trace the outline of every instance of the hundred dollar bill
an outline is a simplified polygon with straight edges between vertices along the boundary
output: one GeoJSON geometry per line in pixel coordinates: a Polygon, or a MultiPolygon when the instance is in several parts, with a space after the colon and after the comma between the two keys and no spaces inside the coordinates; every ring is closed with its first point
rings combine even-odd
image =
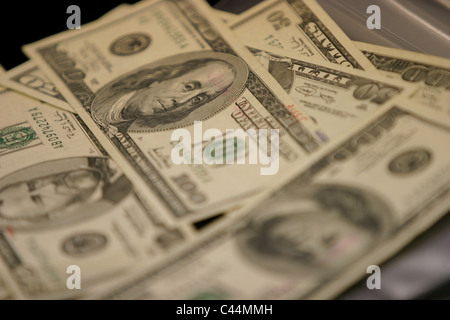
{"type": "Polygon", "coordinates": [[[392,78],[402,80],[405,82],[417,84],[419,90],[414,94],[413,98],[419,103],[427,108],[427,112],[433,113],[440,119],[446,123],[450,123],[450,59],[403,50],[390,48],[359,42],[354,42],[355,44],[382,74],[392,78]]]}
{"type": "Polygon", "coordinates": [[[110,158],[103,148],[77,115],[67,112],[3,87],[0,93],[0,108],[2,116],[0,120],[0,274],[5,286],[13,292],[14,298],[37,299],[48,296],[59,297],[84,297],[111,283],[119,283],[120,278],[136,269],[138,265],[156,260],[174,247],[189,239],[193,234],[186,228],[165,225],[152,208],[152,204],[142,197],[137,189],[110,158]],[[65,283],[69,276],[66,271],[71,264],[81,268],[81,290],[69,290],[65,283]]]}
{"type": "MultiPolygon", "coordinates": [[[[13,89],[37,99],[44,101],[54,106],[64,109],[64,110],[74,112],[73,108],[69,104],[55,86],[33,61],[29,61],[17,67],[0,77],[0,84],[13,89]]],[[[123,4],[113,9],[99,19],[111,18],[123,10],[125,10],[130,6],[127,4],[123,4]]]]}
{"type": "MultiPolygon", "coordinates": [[[[192,149],[202,151],[213,146],[211,139],[202,138],[202,130],[215,129],[223,135],[230,129],[280,129],[280,146],[279,171],[288,170],[289,165],[317,149],[328,138],[293,102],[280,86],[241,44],[223,24],[209,19],[214,16],[212,9],[202,1],[175,1],[149,1],[135,5],[119,18],[86,26],[77,33],[64,33],[25,47],[25,51],[41,66],[122,169],[147,195],[159,212],[167,212],[166,219],[175,223],[181,219],[197,218],[203,214],[208,215],[237,204],[270,183],[272,176],[262,176],[260,169],[266,165],[208,165],[198,163],[175,165],[172,159],[173,146],[178,142],[172,140],[172,133],[179,128],[187,129],[193,140],[192,149]],[[192,124],[201,120],[200,127],[192,124]]],[[[246,155],[247,149],[238,149],[238,143],[234,154],[246,155]]]]}
{"type": "Polygon", "coordinates": [[[263,66],[289,94],[296,104],[304,110],[329,137],[336,137],[345,132],[350,127],[383,106],[391,103],[392,99],[400,95],[409,99],[417,89],[412,85],[393,80],[389,80],[385,77],[360,70],[346,68],[328,62],[313,60],[306,61],[302,56],[298,59],[286,56],[284,50],[273,49],[269,52],[248,47],[249,49],[263,66]],[[283,55],[272,53],[274,52],[280,53],[283,55]]]}
{"type": "Polygon", "coordinates": [[[128,299],[252,299],[331,298],[364,275],[369,265],[378,265],[401,248],[445,214],[450,206],[450,154],[447,149],[450,142],[450,130],[406,102],[396,101],[393,105],[384,107],[376,112],[371,119],[349,130],[349,134],[322,149],[291,173],[288,184],[282,177],[271,186],[274,193],[269,197],[262,193],[261,199],[234,214],[232,223],[212,225],[197,243],[167,258],[165,263],[135,278],[126,285],[112,291],[103,298],[128,299]]]}
{"type": "Polygon", "coordinates": [[[63,109],[67,111],[74,112],[73,108],[69,104],[55,86],[41,71],[37,65],[32,61],[29,61],[17,67],[0,77],[0,84],[6,87],[13,89],[37,99],[44,101],[52,105],[63,109]]]}
{"type": "Polygon", "coordinates": [[[376,72],[374,67],[355,46],[352,42],[320,6],[313,0],[266,0],[241,14],[235,20],[227,22],[230,27],[241,40],[248,46],[263,49],[269,51],[273,48],[282,49],[286,54],[296,56],[300,55],[306,59],[315,59],[330,62],[344,66],[376,72]]]}

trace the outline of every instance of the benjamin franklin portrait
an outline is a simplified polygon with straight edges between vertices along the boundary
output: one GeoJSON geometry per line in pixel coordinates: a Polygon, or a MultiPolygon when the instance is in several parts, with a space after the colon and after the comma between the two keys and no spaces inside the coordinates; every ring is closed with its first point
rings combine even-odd
{"type": "Polygon", "coordinates": [[[145,132],[171,129],[191,124],[196,120],[200,121],[206,119],[226,107],[243,91],[248,75],[247,66],[243,60],[234,55],[207,51],[201,51],[177,55],[162,59],[135,70],[109,83],[98,91],[91,107],[91,113],[95,121],[103,127],[108,128],[114,127],[120,131],[145,132]]]}
{"type": "Polygon", "coordinates": [[[390,228],[389,216],[391,211],[388,206],[375,195],[349,186],[322,184],[299,186],[294,182],[287,186],[271,199],[265,202],[257,211],[247,228],[242,231],[238,237],[238,244],[244,256],[252,262],[260,267],[280,273],[301,274],[308,274],[312,272],[321,272],[326,273],[344,267],[360,255],[369,252],[374,245],[385,237],[390,228]]]}
{"type": "Polygon", "coordinates": [[[131,186],[128,180],[117,170],[113,166],[108,158],[95,158],[74,158],[44,162],[13,173],[0,180],[0,227],[10,227],[14,229],[36,229],[52,227],[80,220],[90,216],[94,216],[110,208],[131,192],[131,186]]]}

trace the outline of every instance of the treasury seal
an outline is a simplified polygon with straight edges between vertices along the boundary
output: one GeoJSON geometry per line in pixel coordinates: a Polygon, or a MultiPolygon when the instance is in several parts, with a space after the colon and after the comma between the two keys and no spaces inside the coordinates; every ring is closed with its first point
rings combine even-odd
{"type": "Polygon", "coordinates": [[[94,120],[104,128],[108,130],[114,129],[123,132],[150,132],[176,129],[181,127],[193,125],[195,121],[204,121],[225,109],[244,91],[249,72],[246,62],[234,55],[205,50],[174,55],[157,60],[124,74],[101,87],[95,94],[91,107],[91,114],[94,120]]]}
{"type": "Polygon", "coordinates": [[[399,155],[392,160],[389,165],[389,172],[399,175],[405,175],[413,173],[423,169],[428,165],[431,161],[432,156],[430,152],[424,149],[415,149],[403,153],[399,155]]]}
{"type": "Polygon", "coordinates": [[[27,145],[33,141],[37,137],[36,132],[32,128],[22,127],[9,127],[0,131],[0,149],[15,149],[23,147],[27,145]]]}
{"type": "Polygon", "coordinates": [[[127,56],[135,54],[143,51],[149,46],[151,42],[151,38],[147,35],[142,33],[132,33],[134,34],[129,34],[121,37],[114,41],[110,47],[110,51],[114,54],[120,56],[127,56]]]}

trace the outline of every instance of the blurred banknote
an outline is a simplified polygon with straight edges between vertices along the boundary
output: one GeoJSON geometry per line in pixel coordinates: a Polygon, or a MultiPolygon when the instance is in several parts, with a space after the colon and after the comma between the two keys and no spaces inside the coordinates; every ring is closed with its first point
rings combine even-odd
{"type": "Polygon", "coordinates": [[[165,225],[151,207],[151,203],[143,199],[134,185],[124,175],[78,116],[2,87],[0,107],[2,114],[0,122],[0,234],[1,278],[6,292],[16,298],[32,299],[46,297],[85,297],[101,287],[113,283],[136,268],[140,263],[154,261],[163,254],[189,238],[189,231],[165,225]],[[66,270],[69,265],[78,265],[83,273],[82,290],[69,290],[66,285],[67,276],[66,270]]]}
{"type": "Polygon", "coordinates": [[[266,0],[239,15],[236,19],[227,22],[230,27],[241,40],[248,46],[270,51],[275,48],[284,50],[287,55],[301,56],[305,59],[312,59],[326,61],[344,66],[376,72],[375,68],[371,64],[320,6],[313,0],[266,0]]]}
{"type": "Polygon", "coordinates": [[[411,83],[416,85],[420,89],[412,96],[416,101],[426,108],[427,112],[432,113],[444,123],[450,123],[450,59],[443,58],[404,50],[390,48],[359,42],[355,42],[356,45],[382,74],[393,79],[398,79],[406,83],[411,83]]]}
{"type": "Polygon", "coordinates": [[[104,298],[159,299],[247,299],[332,298],[365,274],[368,266],[379,264],[392,255],[445,214],[450,206],[450,155],[447,147],[450,142],[450,129],[441,125],[421,109],[410,106],[408,102],[398,100],[372,114],[371,118],[357,125],[334,145],[329,145],[311,157],[311,161],[297,168],[288,179],[282,178],[272,186],[274,193],[269,197],[262,197],[259,202],[234,213],[236,220],[223,224],[212,225],[198,242],[180,253],[168,257],[166,262],[156,269],[152,269],[110,293],[104,298]]]}

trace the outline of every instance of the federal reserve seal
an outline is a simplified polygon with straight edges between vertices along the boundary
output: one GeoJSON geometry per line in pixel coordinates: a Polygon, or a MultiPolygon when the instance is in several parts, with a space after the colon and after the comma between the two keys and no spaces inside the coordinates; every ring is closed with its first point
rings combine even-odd
{"type": "Polygon", "coordinates": [[[414,149],[403,153],[393,159],[389,164],[389,171],[395,174],[399,175],[405,175],[413,173],[423,169],[430,163],[432,157],[430,152],[424,149],[414,149]]]}
{"type": "Polygon", "coordinates": [[[127,56],[131,55],[136,54],[145,50],[149,46],[151,42],[151,38],[147,35],[142,33],[132,33],[134,34],[129,34],[121,37],[114,41],[110,47],[110,51],[114,54],[120,56],[127,56]]]}
{"type": "Polygon", "coordinates": [[[27,145],[33,141],[37,136],[36,132],[32,128],[26,127],[9,127],[0,131],[0,149],[15,149],[23,147],[27,145]]]}

